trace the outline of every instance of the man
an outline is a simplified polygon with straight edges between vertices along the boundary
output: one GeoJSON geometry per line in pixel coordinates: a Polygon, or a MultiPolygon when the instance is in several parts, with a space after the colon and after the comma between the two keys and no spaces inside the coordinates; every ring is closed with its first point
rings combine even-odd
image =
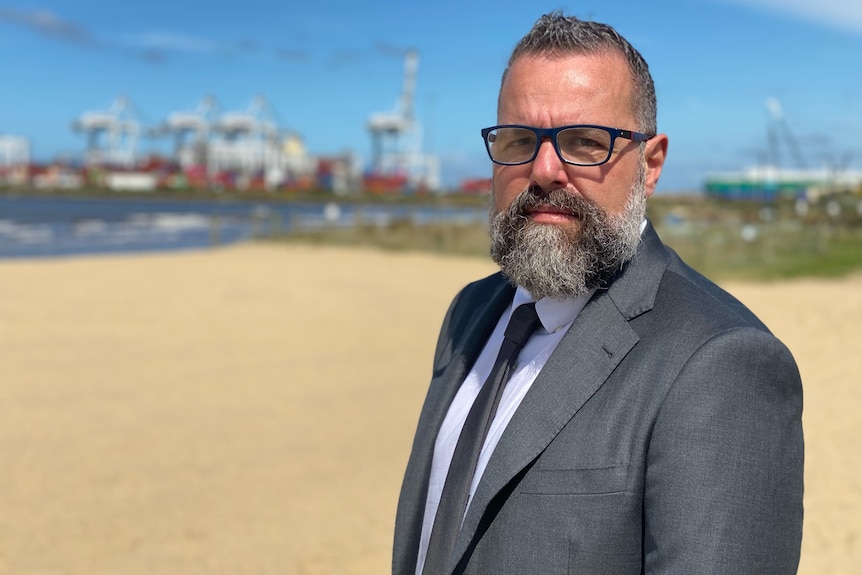
{"type": "Polygon", "coordinates": [[[795,574],[801,545],[803,449],[800,378],[791,354],[747,308],[687,266],[663,244],[645,217],[645,201],[654,191],[666,157],[668,137],[657,132],[654,81],[641,55],[610,27],[553,13],[541,17],[515,48],[503,77],[498,102],[498,126],[482,131],[493,166],[491,218],[492,254],[503,272],[466,286],[451,304],[440,332],[429,391],[423,406],[398,505],[393,562],[395,575],[484,574],[795,574]],[[533,301],[539,320],[529,319],[528,336],[503,336],[510,323],[521,323],[533,301]],[[501,346],[519,353],[515,367],[496,357],[501,346]]]}

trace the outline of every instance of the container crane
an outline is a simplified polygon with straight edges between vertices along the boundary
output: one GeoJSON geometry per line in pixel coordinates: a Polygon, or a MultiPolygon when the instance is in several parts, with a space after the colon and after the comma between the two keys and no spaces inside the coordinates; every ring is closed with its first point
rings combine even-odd
{"type": "Polygon", "coordinates": [[[21,136],[7,135],[0,134],[0,171],[14,167],[28,166],[30,162],[30,141],[21,136]]]}
{"type": "Polygon", "coordinates": [[[87,148],[85,159],[86,165],[111,165],[127,167],[134,166],[136,159],[135,155],[138,136],[141,131],[141,126],[136,117],[134,107],[126,96],[119,96],[107,111],[94,111],[82,113],[72,124],[72,130],[87,133],[87,148]],[[103,134],[107,137],[107,145],[100,145],[100,139],[103,134]]]}
{"type": "Polygon", "coordinates": [[[214,97],[206,95],[198,104],[193,112],[172,112],[163,123],[152,130],[152,135],[157,136],[168,134],[174,135],[175,141],[175,159],[184,168],[206,164],[207,158],[207,150],[208,140],[218,105],[214,97]]]}
{"type": "Polygon", "coordinates": [[[382,173],[388,168],[386,164],[386,154],[392,152],[398,153],[401,139],[415,128],[415,121],[413,113],[413,102],[415,90],[416,75],[418,67],[418,53],[414,50],[408,50],[405,58],[404,83],[400,99],[394,111],[376,113],[371,115],[368,122],[368,128],[372,137],[372,165],[375,171],[382,173]]]}
{"type": "Polygon", "coordinates": [[[765,163],[742,171],[717,173],[707,177],[705,187],[706,195],[727,198],[751,199],[769,201],[782,197],[811,198],[838,191],[858,189],[862,182],[862,172],[828,164],[818,169],[808,168],[797,141],[791,133],[780,102],[776,97],[766,99],[766,107],[770,117],[767,127],[768,145],[768,157],[765,163]],[[782,138],[794,161],[795,167],[783,167],[779,143],[782,138]]]}
{"type": "Polygon", "coordinates": [[[228,172],[236,175],[243,181],[261,176],[268,188],[276,187],[290,174],[311,172],[310,162],[298,136],[294,134],[286,138],[282,137],[275,112],[262,95],[253,99],[246,110],[226,113],[219,116],[212,125],[208,162],[208,170],[211,175],[228,172]]]}
{"type": "Polygon", "coordinates": [[[801,153],[797,142],[790,131],[789,126],[784,116],[783,108],[779,100],[775,97],[771,97],[766,100],[766,107],[772,119],[772,121],[768,127],[768,134],[770,150],[770,164],[776,168],[781,168],[781,158],[778,140],[778,132],[780,131],[798,169],[805,169],[806,165],[805,161],[801,153]]]}
{"type": "Polygon", "coordinates": [[[422,188],[435,190],[439,187],[438,162],[436,157],[422,153],[421,144],[421,126],[415,117],[414,103],[419,57],[417,50],[409,49],[405,53],[403,90],[394,111],[376,113],[371,115],[367,125],[372,141],[372,165],[373,178],[378,180],[393,176],[397,179],[403,176],[409,186],[416,189],[422,188]]]}

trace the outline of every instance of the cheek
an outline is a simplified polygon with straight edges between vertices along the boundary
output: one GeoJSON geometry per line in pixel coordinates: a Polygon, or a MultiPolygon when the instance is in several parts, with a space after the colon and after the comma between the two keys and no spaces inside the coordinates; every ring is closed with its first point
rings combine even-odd
{"type": "Polygon", "coordinates": [[[599,180],[586,178],[573,181],[574,186],[584,198],[594,203],[606,211],[614,214],[622,212],[632,189],[633,182],[624,178],[617,178],[615,174],[604,174],[603,178],[599,180]]]}
{"type": "Polygon", "coordinates": [[[504,211],[512,202],[528,185],[529,180],[522,177],[511,169],[516,167],[495,167],[492,177],[492,186],[494,207],[499,211],[504,211]]]}

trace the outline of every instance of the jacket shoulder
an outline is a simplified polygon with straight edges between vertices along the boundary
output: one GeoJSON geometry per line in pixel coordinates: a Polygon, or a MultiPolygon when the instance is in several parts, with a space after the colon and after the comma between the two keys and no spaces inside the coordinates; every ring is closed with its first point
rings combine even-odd
{"type": "Polygon", "coordinates": [[[479,325],[493,325],[514,294],[515,289],[500,272],[470,283],[463,287],[453,299],[445,316],[439,334],[435,356],[434,366],[445,364],[452,351],[460,346],[465,335],[473,331],[469,328],[479,325]]]}
{"type": "Polygon", "coordinates": [[[747,327],[762,331],[769,332],[767,326],[743,303],[730,293],[683,262],[676,254],[672,253],[668,266],[663,276],[656,301],[657,306],[666,306],[680,317],[698,317],[709,323],[716,323],[725,328],[740,327],[747,327]]]}

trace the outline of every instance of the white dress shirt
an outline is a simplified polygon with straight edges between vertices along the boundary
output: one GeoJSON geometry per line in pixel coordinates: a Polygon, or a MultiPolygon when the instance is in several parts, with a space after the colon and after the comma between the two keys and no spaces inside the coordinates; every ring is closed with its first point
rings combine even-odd
{"type": "MultiPolygon", "coordinates": [[[[494,449],[510,420],[551,354],[578,314],[593,294],[591,292],[578,298],[562,301],[545,298],[536,302],[536,310],[542,325],[529,340],[519,355],[518,363],[503,391],[498,408],[481,451],[469,494],[468,506],[494,449]]],[[[501,316],[491,336],[453,400],[436,438],[417,563],[416,575],[421,575],[423,569],[431,532],[442,492],[455,447],[469,411],[483,383],[489,375],[503,341],[503,335],[512,313],[519,306],[536,300],[524,289],[519,287],[516,291],[512,303],[501,316]]]]}

